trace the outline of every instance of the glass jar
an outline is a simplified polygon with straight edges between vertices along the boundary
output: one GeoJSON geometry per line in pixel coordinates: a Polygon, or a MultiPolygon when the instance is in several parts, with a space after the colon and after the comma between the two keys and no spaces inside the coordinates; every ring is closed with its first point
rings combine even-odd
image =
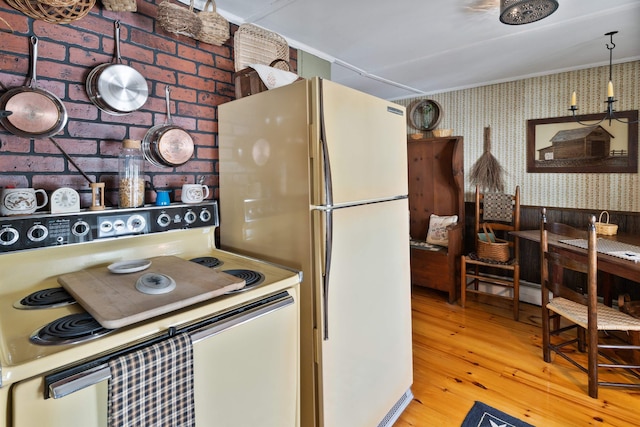
{"type": "Polygon", "coordinates": [[[137,140],[125,139],[123,142],[123,148],[119,156],[118,164],[119,170],[119,207],[125,208],[144,206],[145,184],[143,171],[144,159],[141,149],[141,141],[137,140]]]}

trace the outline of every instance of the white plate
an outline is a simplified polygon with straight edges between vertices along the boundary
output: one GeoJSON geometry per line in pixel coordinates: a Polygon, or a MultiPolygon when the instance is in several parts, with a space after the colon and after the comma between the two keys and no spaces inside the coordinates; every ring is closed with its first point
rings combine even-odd
{"type": "Polygon", "coordinates": [[[122,261],[111,264],[107,267],[112,273],[120,274],[137,272],[142,271],[146,269],[153,263],[149,260],[143,259],[139,259],[137,260],[130,260],[122,261]]]}

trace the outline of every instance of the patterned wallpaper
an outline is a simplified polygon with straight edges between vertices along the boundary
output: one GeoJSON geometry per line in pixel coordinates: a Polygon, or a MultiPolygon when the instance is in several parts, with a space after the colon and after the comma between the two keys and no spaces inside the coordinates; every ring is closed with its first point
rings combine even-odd
{"type": "MultiPolygon", "coordinates": [[[[437,128],[452,128],[454,135],[464,136],[465,200],[472,201],[474,189],[468,178],[470,169],[483,152],[483,131],[485,126],[491,126],[491,152],[506,171],[505,180],[505,192],[514,192],[516,184],[521,186],[521,204],[526,205],[620,211],[640,212],[640,175],[636,173],[526,173],[526,149],[527,119],[535,119],[568,116],[571,92],[576,91],[579,114],[591,114],[603,111],[609,69],[605,66],[450,92],[434,94],[423,97],[395,101],[407,107],[416,99],[433,99],[442,106],[442,118],[437,128]]],[[[619,111],[640,110],[640,60],[613,65],[613,78],[616,102],[614,108],[619,111]]],[[[408,126],[407,133],[418,133],[414,128],[408,126]]]]}

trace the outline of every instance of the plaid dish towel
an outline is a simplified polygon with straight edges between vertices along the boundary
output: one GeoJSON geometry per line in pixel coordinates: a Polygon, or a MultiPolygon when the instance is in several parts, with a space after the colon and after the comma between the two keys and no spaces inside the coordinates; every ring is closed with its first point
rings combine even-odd
{"type": "Polygon", "coordinates": [[[195,427],[195,417],[192,344],[188,334],[180,334],[161,342],[109,361],[112,377],[109,383],[108,398],[108,427],[195,427]]]}
{"type": "Polygon", "coordinates": [[[511,222],[512,220],[513,211],[512,196],[508,194],[500,193],[484,193],[483,212],[483,220],[488,221],[496,221],[511,222]]]}

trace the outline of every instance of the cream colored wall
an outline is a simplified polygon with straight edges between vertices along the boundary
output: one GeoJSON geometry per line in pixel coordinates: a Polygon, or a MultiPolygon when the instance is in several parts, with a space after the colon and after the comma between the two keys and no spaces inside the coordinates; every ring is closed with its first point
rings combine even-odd
{"type": "MultiPolygon", "coordinates": [[[[434,99],[441,105],[443,113],[439,128],[452,128],[455,135],[464,136],[464,153],[466,200],[471,202],[474,189],[468,178],[470,169],[483,152],[483,130],[485,126],[491,126],[491,141],[492,153],[506,170],[505,191],[512,192],[516,185],[521,186],[521,203],[526,205],[592,209],[596,211],[609,210],[640,212],[640,174],[570,173],[526,173],[526,146],[527,120],[545,118],[567,116],[571,92],[576,90],[578,98],[579,114],[590,114],[604,111],[609,69],[605,66],[450,92],[396,101],[407,107],[416,99],[434,99]]],[[[614,108],[619,111],[640,109],[640,60],[614,65],[613,76],[616,102],[614,108]]],[[[408,127],[408,133],[417,133],[415,129],[408,127]]]]}

